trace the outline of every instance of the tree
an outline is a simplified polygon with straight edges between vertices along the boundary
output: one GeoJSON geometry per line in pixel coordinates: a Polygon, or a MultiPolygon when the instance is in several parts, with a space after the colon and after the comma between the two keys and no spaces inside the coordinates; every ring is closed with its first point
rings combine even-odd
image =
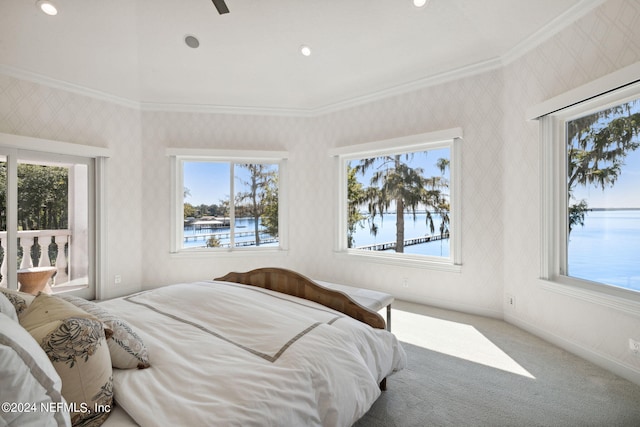
{"type": "Polygon", "coordinates": [[[279,233],[278,218],[279,214],[278,191],[278,177],[274,174],[269,184],[265,190],[265,195],[263,200],[264,206],[262,220],[262,224],[267,234],[277,237],[279,233]]]}
{"type": "Polygon", "coordinates": [[[189,203],[184,203],[183,208],[183,213],[184,219],[196,217],[196,210],[194,206],[189,203]]]}
{"type": "Polygon", "coordinates": [[[639,136],[640,132],[640,113],[638,109],[640,105],[640,100],[636,100],[567,122],[568,177],[567,186],[570,203],[568,208],[569,232],[577,225],[584,225],[584,218],[589,206],[585,200],[575,200],[574,195],[575,186],[579,185],[586,187],[591,185],[603,190],[614,185],[622,172],[622,168],[627,154],[640,146],[639,136]]]}
{"type": "Polygon", "coordinates": [[[218,237],[214,236],[210,236],[207,241],[206,246],[209,247],[221,247],[221,243],[218,237]]]}
{"type": "MultiPolygon", "coordinates": [[[[416,218],[416,211],[421,207],[425,208],[427,225],[433,234],[435,229],[432,212],[440,214],[442,219],[440,230],[445,230],[448,222],[448,214],[449,204],[441,190],[449,185],[443,177],[435,177],[425,178],[423,169],[410,167],[408,163],[413,157],[413,153],[403,155],[392,155],[366,159],[362,159],[355,169],[363,174],[372,167],[376,168],[371,177],[369,187],[365,189],[365,198],[372,220],[378,215],[382,216],[393,204],[396,212],[396,253],[404,253],[404,212],[408,210],[413,214],[414,222],[416,218]]],[[[445,161],[440,161],[438,166],[443,172],[449,164],[445,161]]],[[[377,229],[371,220],[370,229],[373,235],[377,234],[377,229]]]]}
{"type": "MultiPolygon", "coordinates": [[[[68,169],[64,167],[19,163],[17,171],[18,183],[18,226],[22,230],[64,229],[68,227],[68,169]]],[[[3,214],[0,218],[2,230],[6,230],[6,162],[1,162],[0,167],[0,210],[3,214]]]]}
{"type": "Polygon", "coordinates": [[[240,166],[248,170],[250,175],[248,181],[242,182],[248,190],[244,192],[238,192],[236,198],[239,207],[244,200],[250,202],[244,206],[248,214],[254,218],[254,230],[256,246],[260,246],[260,240],[259,221],[264,212],[266,204],[267,193],[274,185],[275,172],[268,165],[262,164],[242,164],[240,166]]]}
{"type": "Polygon", "coordinates": [[[358,225],[362,228],[363,227],[362,223],[367,217],[361,213],[359,207],[366,202],[366,193],[363,186],[356,178],[357,169],[348,165],[347,174],[348,178],[347,185],[348,211],[347,214],[347,247],[351,248],[355,246],[354,234],[358,225]]]}

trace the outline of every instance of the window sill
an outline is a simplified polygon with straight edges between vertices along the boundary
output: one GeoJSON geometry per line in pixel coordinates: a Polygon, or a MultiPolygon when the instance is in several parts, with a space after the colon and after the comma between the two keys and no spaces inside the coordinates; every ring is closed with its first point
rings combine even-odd
{"type": "Polygon", "coordinates": [[[372,262],[378,264],[384,264],[404,267],[408,267],[461,273],[462,265],[453,263],[446,260],[441,260],[431,257],[391,254],[384,254],[367,251],[351,250],[339,251],[334,252],[335,256],[346,259],[364,262],[372,262]]]}
{"type": "Polygon", "coordinates": [[[587,281],[563,276],[554,280],[540,279],[541,287],[548,291],[580,299],[592,303],[617,310],[640,318],[640,293],[620,288],[609,286],[587,281]]]}
{"type": "Polygon", "coordinates": [[[171,252],[170,255],[173,258],[204,258],[237,257],[245,257],[249,256],[253,257],[258,256],[284,256],[288,255],[288,251],[286,249],[278,248],[262,248],[260,249],[236,249],[232,251],[221,249],[202,249],[180,250],[177,252],[171,252]]]}

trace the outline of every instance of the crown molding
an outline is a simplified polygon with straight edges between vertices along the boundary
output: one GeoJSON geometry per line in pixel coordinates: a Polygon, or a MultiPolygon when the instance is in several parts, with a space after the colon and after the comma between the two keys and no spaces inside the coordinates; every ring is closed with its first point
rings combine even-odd
{"type": "Polygon", "coordinates": [[[504,65],[507,65],[518,59],[539,46],[564,29],[579,19],[591,12],[592,10],[606,2],[608,0],[581,0],[572,7],[548,23],[533,34],[512,48],[501,57],[504,65]]]}
{"type": "Polygon", "coordinates": [[[169,112],[192,113],[221,114],[246,115],[261,115],[274,116],[297,117],[312,117],[317,115],[313,109],[295,108],[261,107],[239,106],[228,106],[216,105],[194,104],[164,103],[154,103],[144,102],[140,104],[141,110],[147,112],[169,112]]]}
{"type": "Polygon", "coordinates": [[[503,64],[502,59],[498,57],[470,65],[461,67],[455,69],[384,89],[376,91],[366,95],[352,98],[339,102],[315,108],[312,111],[314,116],[324,115],[342,110],[377,101],[394,96],[400,95],[457,80],[501,68],[503,64]]]}
{"type": "Polygon", "coordinates": [[[135,101],[83,86],[57,79],[52,78],[36,73],[4,64],[0,64],[0,74],[53,88],[62,90],[81,95],[135,109],[140,109],[140,102],[135,101]]]}
{"type": "Polygon", "coordinates": [[[280,116],[295,117],[314,117],[333,113],[395,96],[449,82],[498,69],[516,60],[543,43],[559,32],[597,7],[606,2],[606,0],[582,0],[526,39],[501,56],[394,86],[374,91],[369,94],[309,108],[288,108],[214,105],[146,102],[128,99],[68,82],[55,79],[6,65],[0,64],[0,73],[5,75],[113,103],[142,111],[157,112],[173,112],[219,114],[280,116]]]}

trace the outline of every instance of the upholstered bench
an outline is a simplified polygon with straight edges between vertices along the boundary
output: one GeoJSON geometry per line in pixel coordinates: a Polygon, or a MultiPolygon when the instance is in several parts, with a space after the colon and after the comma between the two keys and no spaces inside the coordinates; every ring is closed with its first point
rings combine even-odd
{"type": "Polygon", "coordinates": [[[313,281],[324,287],[342,292],[346,294],[359,304],[373,311],[377,312],[386,306],[387,312],[387,330],[391,331],[391,305],[395,298],[389,294],[377,291],[360,288],[316,280],[313,281]]]}

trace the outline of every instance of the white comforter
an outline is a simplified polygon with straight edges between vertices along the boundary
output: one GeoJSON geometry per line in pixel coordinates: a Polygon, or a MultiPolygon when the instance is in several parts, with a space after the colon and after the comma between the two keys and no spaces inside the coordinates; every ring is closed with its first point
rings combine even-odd
{"type": "Polygon", "coordinates": [[[395,336],[384,330],[375,329],[342,314],[312,302],[258,288],[224,282],[207,281],[169,286],[101,303],[104,308],[128,321],[143,339],[149,350],[151,368],[140,370],[114,370],[114,390],[116,402],[141,426],[191,426],[200,425],[225,426],[350,426],[367,411],[380,394],[379,384],[382,379],[405,366],[406,356],[395,336]]]}

